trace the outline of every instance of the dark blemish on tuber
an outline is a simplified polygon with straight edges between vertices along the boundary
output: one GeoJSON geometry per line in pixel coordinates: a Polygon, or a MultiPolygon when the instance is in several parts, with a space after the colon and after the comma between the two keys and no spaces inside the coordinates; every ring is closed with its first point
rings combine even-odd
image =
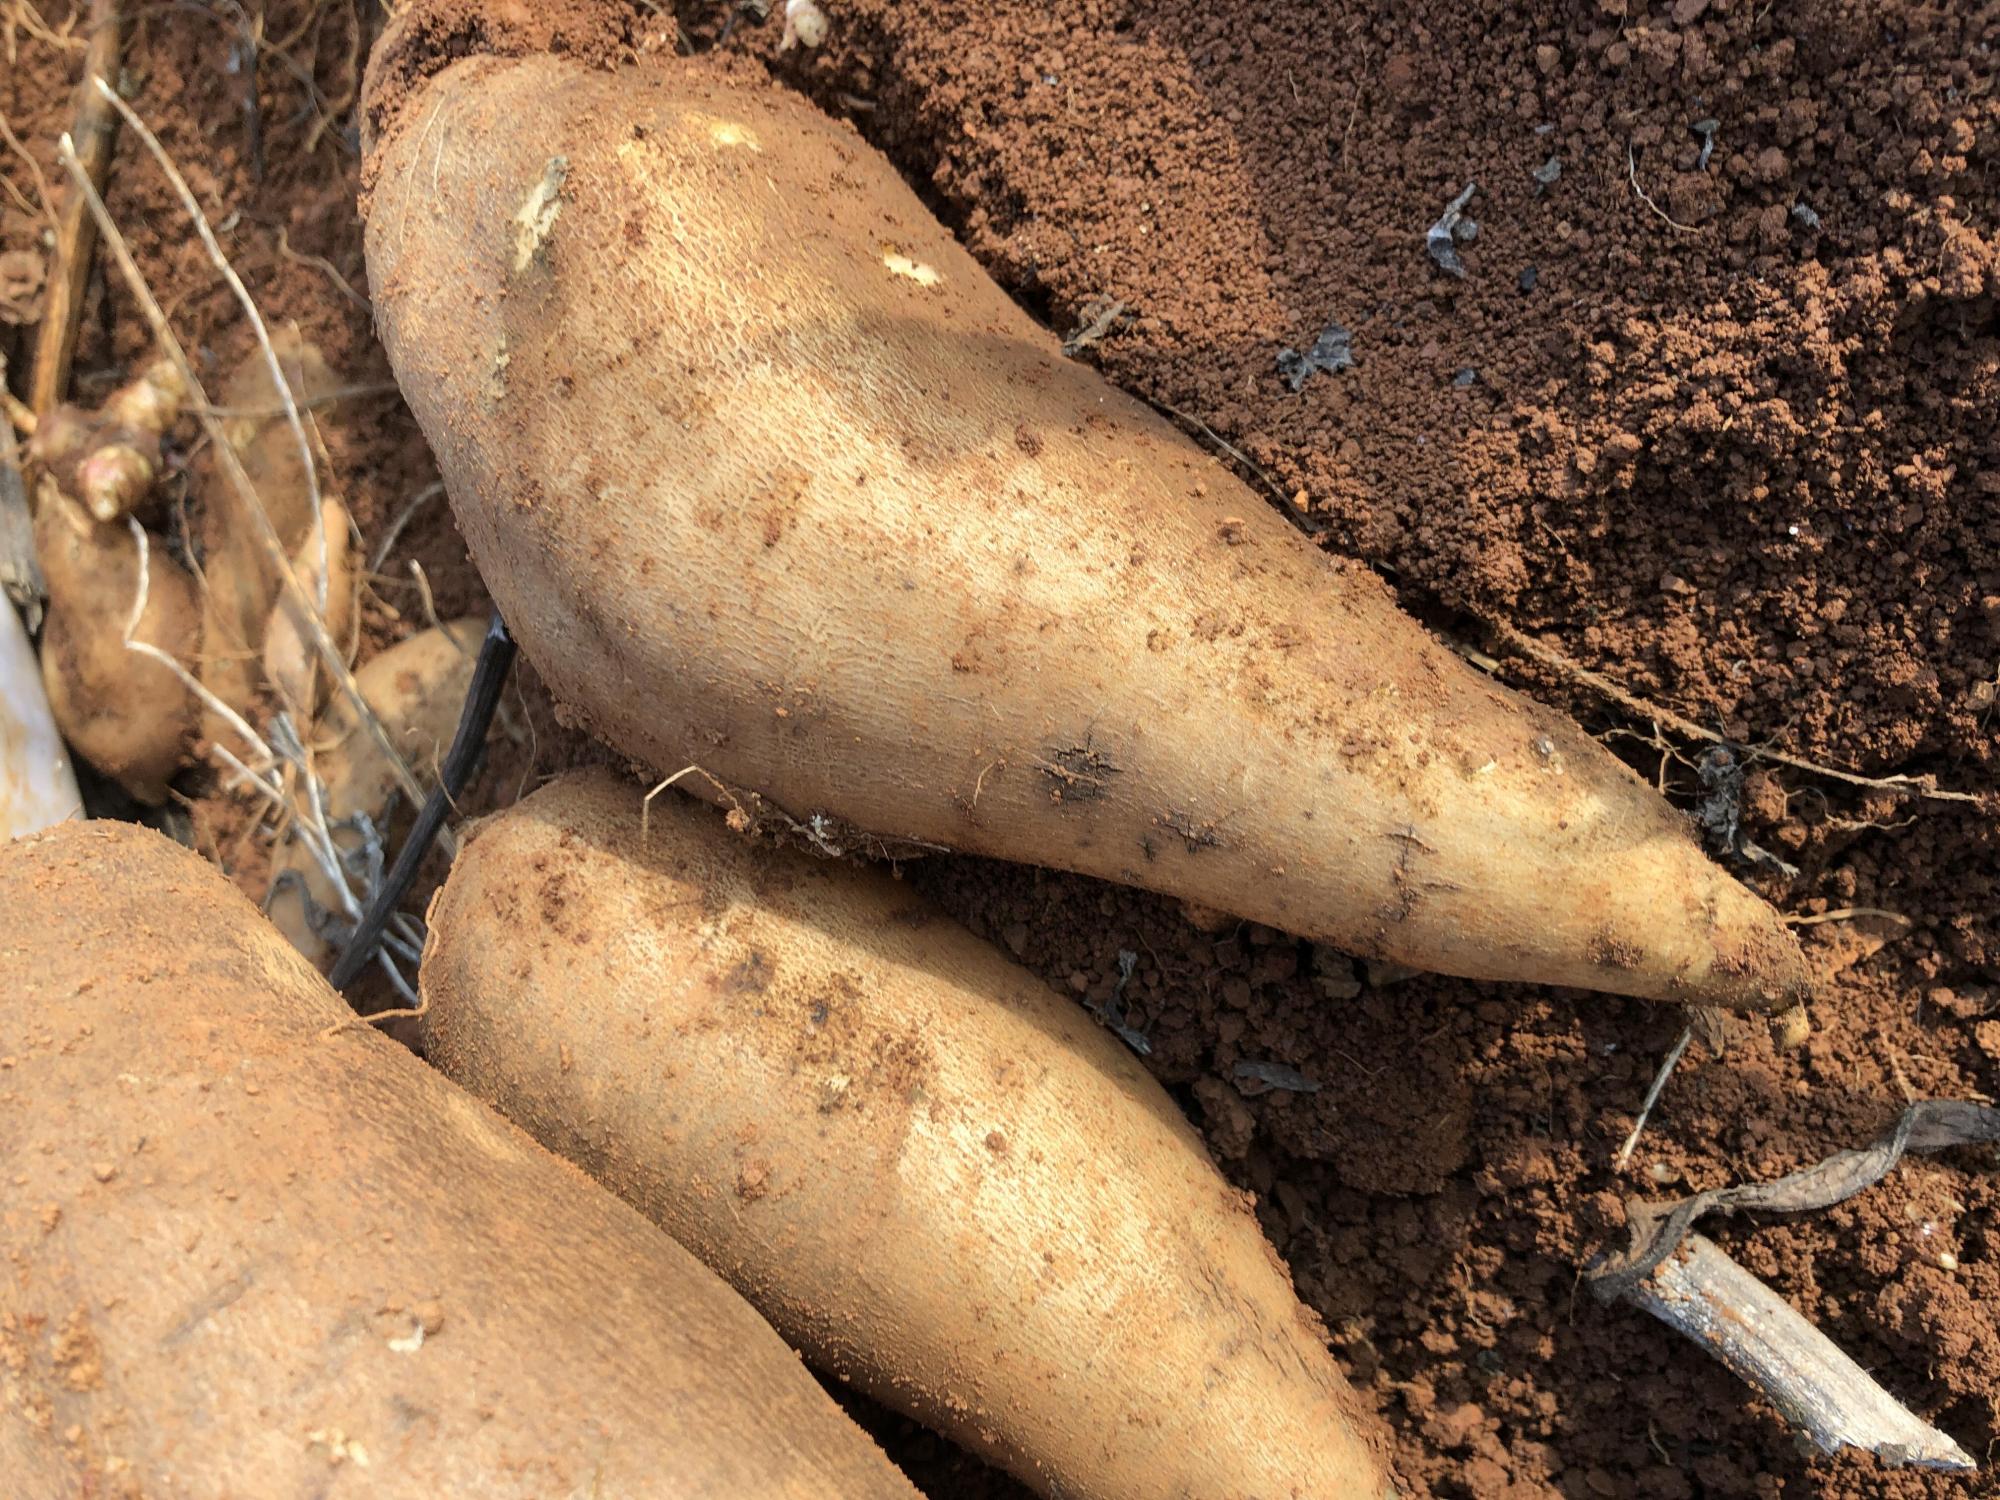
{"type": "Polygon", "coordinates": [[[725,976],[723,986],[726,992],[737,994],[761,993],[768,989],[774,976],[774,967],[769,958],[760,950],[753,949],[748,956],[725,976]]]}
{"type": "Polygon", "coordinates": [[[1194,855],[1205,850],[1224,847],[1213,821],[1199,821],[1191,814],[1175,810],[1170,810],[1155,820],[1158,825],[1169,830],[1183,841],[1189,854],[1194,855]]]}
{"type": "Polygon", "coordinates": [[[1111,779],[1119,774],[1121,769],[1086,740],[1082,746],[1047,747],[1035,764],[1050,784],[1051,800],[1058,803],[1078,803],[1096,800],[1104,795],[1111,779]]]}

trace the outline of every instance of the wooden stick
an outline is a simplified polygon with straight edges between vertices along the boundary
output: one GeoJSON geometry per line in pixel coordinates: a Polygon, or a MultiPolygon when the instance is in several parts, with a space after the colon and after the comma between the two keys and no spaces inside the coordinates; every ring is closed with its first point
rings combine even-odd
{"type": "MultiPolygon", "coordinates": [[[[1725,737],[1665,708],[1648,702],[1608,678],[1581,665],[1554,648],[1500,619],[1487,621],[1496,636],[1506,645],[1585,685],[1643,719],[1668,726],[1684,736],[1714,744],[1727,744],[1725,737]]],[[[1752,758],[1767,760],[1853,785],[1924,799],[1978,804],[1983,795],[1940,788],[1932,776],[1906,776],[1868,777],[1765,748],[1757,748],[1752,758]]]]}
{"type": "MultiPolygon", "coordinates": [[[[98,236],[85,196],[73,189],[64,195],[57,216],[51,272],[30,376],[28,405],[39,416],[48,413],[65,397],[83,302],[98,236]]],[[[118,126],[117,113],[92,85],[94,77],[117,78],[123,38],[122,12],[115,0],[92,0],[89,38],[71,135],[78,160],[94,188],[101,192],[111,162],[118,126]]]]}
{"type": "Polygon", "coordinates": [[[1955,1441],[1905,1408],[1804,1316],[1705,1237],[1691,1233],[1679,1253],[1669,1256],[1626,1295],[1633,1303],[1691,1339],[1771,1401],[1824,1454],[1851,1446],[1873,1453],[1888,1463],[1957,1472],[1973,1471],[1977,1464],[1955,1441]]]}
{"type": "Polygon", "coordinates": [[[1622,1170],[1632,1155],[1639,1139],[1669,1079],[1694,1037],[1694,1027],[1685,1028],[1666,1056],[1644,1098],[1641,1109],[1633,1127],[1614,1160],[1614,1168],[1622,1170]]]}

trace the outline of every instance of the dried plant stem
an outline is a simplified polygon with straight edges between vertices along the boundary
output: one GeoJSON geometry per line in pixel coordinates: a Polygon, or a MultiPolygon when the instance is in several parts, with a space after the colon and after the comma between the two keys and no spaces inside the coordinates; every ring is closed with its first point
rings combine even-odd
{"type": "Polygon", "coordinates": [[[1654,1108],[1662,1094],[1669,1079],[1693,1039],[1695,1029],[1689,1025],[1682,1033],[1667,1055],[1646,1094],[1638,1118],[1614,1161],[1615,1168],[1622,1170],[1629,1161],[1654,1108]]]}
{"type": "MultiPolygon", "coordinates": [[[[29,405],[39,416],[59,404],[67,387],[82,305],[98,236],[84,193],[72,190],[58,208],[54,250],[43,316],[30,373],[29,405]]],[[[92,82],[117,73],[123,38],[122,12],[115,0],[92,0],[83,82],[79,90],[73,129],[65,136],[93,193],[100,191],[108,173],[117,132],[117,117],[92,82]]]]}
{"type": "Polygon", "coordinates": [[[1843,908],[1815,914],[1787,914],[1784,919],[1789,926],[1808,926],[1863,917],[1874,917],[1890,920],[1900,924],[1906,930],[1915,925],[1911,918],[1903,914],[1882,908],[1861,906],[1843,908]]]}
{"type": "MultiPolygon", "coordinates": [[[[122,635],[124,648],[165,666],[204,706],[224,721],[265,767],[275,767],[281,758],[244,718],[201,683],[169,651],[135,637],[143,619],[150,592],[150,536],[134,516],[125,517],[135,544],[137,577],[134,601],[122,635]]],[[[278,781],[265,771],[253,768],[217,742],[210,749],[282,813],[291,813],[309,852],[338,892],[350,918],[358,918],[361,910],[348,883],[319,804],[317,780],[306,766],[302,777],[311,794],[310,814],[304,815],[287,800],[278,781]]]]}
{"type": "Polygon", "coordinates": [[[403,531],[421,508],[444,493],[443,481],[434,481],[421,489],[403,506],[384,531],[368,563],[369,573],[379,573],[403,531]]]}
{"type": "Polygon", "coordinates": [[[641,837],[643,842],[649,838],[650,814],[651,805],[656,797],[690,774],[699,774],[711,782],[724,796],[728,795],[727,789],[709,773],[698,765],[689,765],[663,779],[651,788],[642,799],[641,837]]]}
{"type": "MultiPolygon", "coordinates": [[[[1727,744],[1725,737],[1667,709],[1654,705],[1506,622],[1495,619],[1488,622],[1497,637],[1517,651],[1585,685],[1639,717],[1662,723],[1684,736],[1716,744],[1727,744]]],[[[1939,788],[1931,777],[1892,776],[1870,778],[1766,748],[1756,751],[1756,757],[1844,783],[1929,800],[1978,804],[1982,800],[1978,794],[1939,788]]]]}
{"type": "MultiPolygon", "coordinates": [[[[135,517],[126,517],[136,546],[137,580],[134,602],[122,637],[125,648],[161,664],[176,675],[183,685],[235,732],[267,768],[283,762],[296,767],[308,800],[303,809],[287,798],[276,777],[252,767],[219,742],[210,742],[210,752],[262,795],[280,815],[289,815],[302,844],[337,896],[344,914],[357,925],[363,921],[364,909],[352,887],[339,848],[326,821],[320,782],[310,763],[310,756],[282,714],[275,725],[282,754],[256,732],[244,718],[191,675],[171,654],[150,643],[135,639],[150,593],[150,537],[135,517]]],[[[406,980],[386,953],[376,955],[399,992],[414,999],[406,980]]]]}
{"type": "Polygon", "coordinates": [[[313,536],[320,542],[316,572],[321,584],[315,603],[315,613],[323,617],[326,609],[325,581],[328,570],[323,526],[319,525],[322,503],[316,458],[288,378],[257,306],[218,243],[199,204],[180,171],[148,125],[117,94],[103,76],[89,80],[95,91],[137,134],[175,190],[212,261],[231,290],[255,334],[276,398],[295,437],[306,492],[307,514],[313,518],[313,536]]]}
{"type": "Polygon", "coordinates": [[[1783,1299],[1700,1234],[1690,1234],[1684,1254],[1667,1258],[1626,1296],[1629,1300],[1699,1345],[1761,1393],[1825,1455],[1851,1446],[1877,1455],[1888,1463],[1964,1474],[1976,1468],[1975,1460],[1947,1435],[1915,1415],[1783,1299]]]}
{"type": "Polygon", "coordinates": [[[0,113],[0,138],[23,163],[34,183],[39,204],[29,204],[21,194],[9,184],[10,193],[30,216],[44,218],[52,235],[60,235],[60,221],[54,209],[52,196],[40,165],[14,132],[4,113],[0,113]]]}
{"type": "Polygon", "coordinates": [[[1633,147],[1628,143],[1627,153],[1628,161],[1628,177],[1635,194],[1652,212],[1676,230],[1686,234],[1698,235],[1704,232],[1697,227],[1684,224],[1676,220],[1651,197],[1639,183],[1636,172],[1636,157],[1633,147]]]}
{"type": "MultiPolygon", "coordinates": [[[[180,370],[188,388],[190,403],[215,452],[218,463],[254,533],[261,549],[295,609],[300,610],[308,628],[304,633],[326,663],[333,680],[353,705],[358,720],[382,751],[401,791],[419,806],[425,797],[401,754],[363,696],[339,648],[332,642],[306,593],[242,464],[210,410],[206,393],[162,309],[93,184],[86,177],[67,134],[60,141],[60,160],[85,200],[104,241],[161,348],[180,370]]],[[[279,369],[279,387],[289,392],[279,369]]],[[[265,339],[266,356],[275,360],[265,339]]]]}

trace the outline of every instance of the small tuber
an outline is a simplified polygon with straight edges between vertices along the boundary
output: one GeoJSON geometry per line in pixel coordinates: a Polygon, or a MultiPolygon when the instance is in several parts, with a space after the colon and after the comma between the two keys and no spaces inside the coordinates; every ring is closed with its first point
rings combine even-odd
{"type": "Polygon", "coordinates": [[[157,657],[132,649],[127,637],[163,653],[186,669],[196,660],[202,616],[193,577],[159,540],[142,530],[130,512],[147,499],[159,471],[161,437],[177,416],[186,392],[175,366],[163,359],[116,392],[95,413],[64,405],[42,419],[28,450],[38,474],[34,528],[37,555],[49,594],[40,655],[47,698],[56,722],[75,752],[144,804],[164,801],[168,779],[184,764],[197,722],[195,700],[182,677],[157,657]]]}
{"type": "MultiPolygon", "coordinates": [[[[354,674],[360,693],[408,764],[420,771],[434,764],[451,742],[485,628],[484,619],[466,618],[416,633],[373,657],[354,674]]],[[[379,855],[387,839],[390,810],[399,790],[395,775],[376,739],[362,725],[350,698],[336,697],[318,722],[310,742],[313,769],[322,784],[318,804],[334,844],[347,856],[364,849],[372,839],[379,855]]],[[[275,850],[266,911],[278,928],[307,959],[324,969],[333,959],[333,942],[353,923],[330,876],[293,831],[275,850]]],[[[350,894],[362,906],[370,894],[350,882],[350,894]]]]}

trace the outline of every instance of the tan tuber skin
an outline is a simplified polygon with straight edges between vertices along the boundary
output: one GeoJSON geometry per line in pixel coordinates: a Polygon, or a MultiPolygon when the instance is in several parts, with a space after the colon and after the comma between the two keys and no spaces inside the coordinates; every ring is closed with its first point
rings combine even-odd
{"type": "Polygon", "coordinates": [[[733,1283],[816,1363],[946,1433],[1049,1495],[1079,1500],[1317,1500],[1382,1494],[1385,1482],[1354,1425],[1355,1402],[1243,1197],[1227,1185],[1166,1093],[1118,1043],[1065,1000],[882,874],[794,852],[772,852],[729,832],[711,809],[662,795],[642,818],[640,788],[602,771],[560,781],[476,828],[435,905],[422,977],[429,1055],[446,1073],[626,1198],[733,1283]]]}
{"type": "Polygon", "coordinates": [[[462,60],[421,85],[379,127],[366,248],[379,325],[398,378],[437,455],[471,553],[522,646],[556,693],[605,741],[666,775],[694,763],[805,818],[826,813],[872,833],[1060,867],[1150,888],[1359,953],[1450,973],[1758,1009],[1791,1004],[1807,984],[1798,945],[1769,906],[1704,858],[1684,819],[1574,724],[1476,673],[1404,615],[1368,569],[1324,554],[1160,417],[1060,354],[856,134],[777,88],[747,89],[664,57],[610,72],[545,55],[462,60]]]}
{"type": "Polygon", "coordinates": [[[593,1495],[674,1500],[916,1500],[916,1495],[744,1302],[663,1234],[390,1042],[366,1030],[221,875],[159,836],[124,824],[77,823],[0,848],[1,1031],[9,1055],[0,1077],[0,1264],[0,1490],[13,1497],[140,1496],[201,1500],[354,1495],[376,1500],[524,1500],[593,1495]]]}
{"type": "MultiPolygon", "coordinates": [[[[260,690],[268,680],[284,705],[286,687],[298,691],[298,679],[280,684],[259,668],[268,658],[272,632],[284,637],[275,667],[311,679],[322,667],[300,639],[275,570],[258,543],[258,529],[243,515],[232,487],[222,482],[211,461],[207,492],[216,497],[205,507],[202,684],[238,714],[254,717],[260,690]]],[[[261,349],[252,350],[225,385],[221,402],[234,414],[224,419],[224,431],[302,583],[313,592],[322,561],[312,534],[312,504],[295,433],[278,407],[278,395],[261,349]]],[[[273,345],[296,403],[322,400],[338,383],[316,345],[283,328],[272,331],[273,345]]],[[[341,585],[329,587],[329,611],[348,608],[345,621],[328,616],[328,635],[341,645],[352,626],[353,561],[341,585]]],[[[233,745],[235,736],[224,717],[211,713],[204,717],[203,735],[233,745]]]]}
{"type": "MultiPolygon", "coordinates": [[[[439,762],[454,733],[486,626],[483,618],[468,618],[417,633],[373,657],[355,673],[356,686],[407,762],[421,771],[439,762]]],[[[314,769],[322,784],[321,807],[335,843],[348,850],[359,848],[363,834],[357,829],[337,827],[365,814],[381,839],[388,840],[387,813],[399,785],[377,741],[361,726],[351,701],[343,695],[334,700],[313,730],[314,769]]],[[[349,924],[328,876],[293,832],[273,853],[268,916],[299,952],[321,969],[330,965],[336,954],[313,920],[307,902],[349,924]]],[[[364,906],[369,893],[355,893],[364,906]]]]}
{"type": "MultiPolygon", "coordinates": [[[[314,604],[320,627],[347,658],[354,654],[360,580],[351,519],[343,503],[329,496],[321,501],[321,523],[316,531],[310,529],[291,560],[295,575],[314,604]]],[[[290,599],[281,597],[271,608],[262,636],[262,679],[271,688],[278,704],[299,722],[310,721],[318,703],[325,667],[290,599]]]]}
{"type": "MultiPolygon", "coordinates": [[[[54,720],[74,751],[144,804],[164,802],[168,781],[184,762],[196,725],[195,699],[168,665],[128,647],[125,636],[141,586],[140,544],[127,517],[148,494],[158,473],[160,436],[176,417],[186,392],[173,365],[163,360],[117,391],[94,413],[65,405],[41,421],[29,453],[42,472],[36,488],[35,543],[50,597],[40,652],[44,686],[54,720]]],[[[193,662],[200,637],[201,609],[193,579],[156,536],[147,538],[145,564],[146,602],[131,639],[156,647],[185,666],[193,662]]]]}

